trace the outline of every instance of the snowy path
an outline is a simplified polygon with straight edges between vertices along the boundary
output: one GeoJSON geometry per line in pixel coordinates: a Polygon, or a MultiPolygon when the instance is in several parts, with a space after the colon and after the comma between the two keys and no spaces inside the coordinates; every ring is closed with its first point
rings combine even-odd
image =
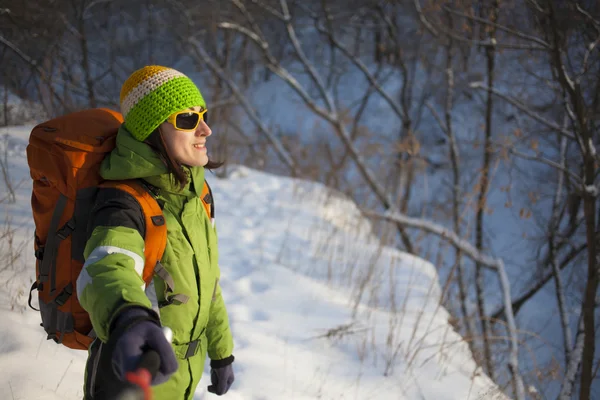
{"type": "MultiPolygon", "coordinates": [[[[265,174],[242,167],[233,167],[227,179],[209,177],[216,201],[216,217],[219,234],[223,295],[228,306],[235,343],[235,363],[236,381],[232,390],[225,398],[233,400],[286,399],[441,399],[472,400],[505,399],[487,377],[479,373],[468,351],[468,347],[449,325],[447,312],[437,304],[440,294],[435,267],[428,262],[380,245],[369,232],[369,226],[353,203],[314,184],[265,174]]],[[[37,313],[23,308],[34,269],[28,241],[23,256],[17,265],[1,273],[0,278],[8,283],[0,287],[0,368],[4,372],[0,380],[1,399],[80,399],[82,395],[83,368],[87,354],[68,350],[46,340],[37,313]]],[[[29,208],[30,187],[23,150],[30,127],[9,129],[12,139],[11,171],[14,181],[26,180],[17,191],[17,204],[0,206],[3,215],[10,215],[20,241],[30,237],[33,231],[29,208]]],[[[209,377],[205,373],[195,399],[218,398],[205,392],[209,377]]],[[[7,191],[0,186],[0,198],[7,191]]]]}

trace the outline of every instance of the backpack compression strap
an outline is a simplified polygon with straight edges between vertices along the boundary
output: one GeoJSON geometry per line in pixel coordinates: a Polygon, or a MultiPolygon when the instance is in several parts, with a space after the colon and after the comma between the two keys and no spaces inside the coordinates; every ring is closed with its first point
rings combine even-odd
{"type": "Polygon", "coordinates": [[[215,213],[214,202],[211,188],[205,180],[203,187],[201,194],[200,193],[200,198],[208,216],[211,221],[214,224],[215,213]]]}
{"type": "Polygon", "coordinates": [[[144,215],[145,225],[145,235],[144,239],[145,243],[144,253],[145,259],[145,265],[142,277],[147,286],[151,281],[155,272],[155,268],[162,258],[166,247],[167,239],[167,227],[163,213],[157,201],[138,181],[131,180],[125,181],[106,181],[99,186],[114,188],[124,191],[130,194],[137,200],[141,207],[144,215]]]}

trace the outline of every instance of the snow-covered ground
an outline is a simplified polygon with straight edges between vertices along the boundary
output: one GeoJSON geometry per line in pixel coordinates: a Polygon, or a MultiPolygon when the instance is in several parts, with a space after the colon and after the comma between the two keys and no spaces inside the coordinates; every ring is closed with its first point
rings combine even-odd
{"type": "MultiPolygon", "coordinates": [[[[220,248],[223,294],[228,307],[235,343],[235,384],[225,399],[381,399],[470,400],[505,399],[498,388],[476,366],[465,343],[448,322],[449,314],[438,303],[441,292],[435,267],[426,261],[381,245],[353,202],[314,183],[279,177],[233,165],[226,180],[208,176],[214,191],[220,248]]],[[[0,397],[14,400],[37,399],[81,399],[85,352],[70,350],[45,339],[38,314],[26,307],[28,292],[35,271],[32,252],[33,225],[29,205],[31,189],[25,154],[25,147],[31,126],[0,128],[0,135],[8,134],[8,160],[10,164],[10,177],[16,188],[16,203],[0,205],[3,221],[0,233],[2,238],[9,221],[14,234],[13,248],[23,247],[23,254],[11,266],[0,265],[0,397]]],[[[195,399],[217,398],[206,392],[209,376],[205,372],[195,399]]],[[[4,260],[9,251],[6,238],[0,241],[0,259],[4,260]]],[[[0,182],[0,200],[9,194],[5,184],[0,182]]]]}

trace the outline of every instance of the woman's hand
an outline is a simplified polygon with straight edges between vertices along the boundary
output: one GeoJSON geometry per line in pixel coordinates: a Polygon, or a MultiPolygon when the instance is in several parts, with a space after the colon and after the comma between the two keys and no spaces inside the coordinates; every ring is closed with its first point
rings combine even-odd
{"type": "Polygon", "coordinates": [[[152,381],[152,385],[157,385],[166,382],[169,378],[178,369],[178,363],[170,343],[157,322],[153,319],[148,311],[137,307],[126,310],[117,317],[114,330],[111,334],[111,341],[115,339],[112,357],[112,363],[115,370],[115,374],[124,380],[127,373],[136,371],[144,353],[153,349],[160,357],[160,366],[152,381]]]}
{"type": "Polygon", "coordinates": [[[211,360],[211,385],[207,387],[209,392],[220,396],[228,392],[235,379],[232,364],[234,360],[233,355],[223,360],[211,360]]]}

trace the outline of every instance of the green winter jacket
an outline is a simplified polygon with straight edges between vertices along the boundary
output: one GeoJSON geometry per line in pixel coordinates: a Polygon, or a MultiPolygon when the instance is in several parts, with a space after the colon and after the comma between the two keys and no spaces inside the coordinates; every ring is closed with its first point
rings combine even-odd
{"type": "Polygon", "coordinates": [[[222,360],[232,355],[233,345],[226,308],[221,294],[216,231],[199,198],[204,182],[204,167],[189,168],[190,183],[181,191],[158,155],[147,145],[134,139],[122,126],[117,136],[116,147],[104,161],[101,168],[101,176],[109,181],[142,178],[158,190],[158,203],[164,202],[163,212],[167,227],[167,244],[161,263],[173,279],[175,293],[189,297],[188,302],[157,306],[165,300],[166,285],[162,279],[155,275],[152,285],[145,289],[141,274],[144,264],[144,219],[137,201],[128,194],[112,189],[103,189],[91,218],[91,233],[84,252],[86,262],[77,283],[78,294],[81,305],[89,313],[95,332],[100,340],[107,341],[112,320],[121,309],[136,305],[157,310],[162,324],[173,330],[173,347],[179,362],[179,368],[169,381],[154,388],[154,400],[191,399],[202,375],[207,353],[211,360],[222,360]],[[199,345],[190,349],[190,343],[199,345]]]}

